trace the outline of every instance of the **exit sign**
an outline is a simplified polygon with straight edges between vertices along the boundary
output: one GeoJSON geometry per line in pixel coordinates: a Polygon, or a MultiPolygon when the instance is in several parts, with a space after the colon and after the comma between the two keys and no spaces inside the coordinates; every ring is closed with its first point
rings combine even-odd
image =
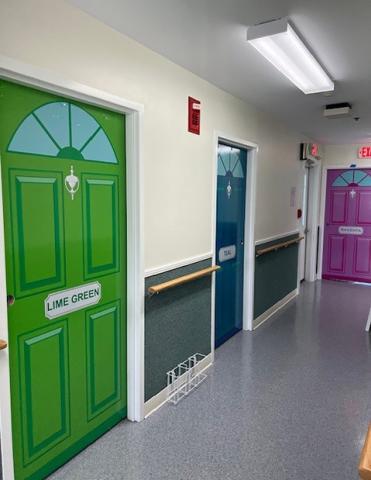
{"type": "Polygon", "coordinates": [[[358,153],[358,158],[364,159],[367,158],[371,158],[371,145],[367,146],[363,146],[359,148],[358,153]]]}

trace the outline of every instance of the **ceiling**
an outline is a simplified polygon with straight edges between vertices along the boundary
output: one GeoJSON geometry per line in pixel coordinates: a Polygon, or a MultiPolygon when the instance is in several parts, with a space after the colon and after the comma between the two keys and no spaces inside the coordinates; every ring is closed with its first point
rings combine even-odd
{"type": "Polygon", "coordinates": [[[352,143],[371,142],[371,0],[154,0],[68,0],[73,4],[114,28],[232,94],[246,100],[260,109],[270,113],[294,128],[321,143],[352,143]],[[328,98],[323,94],[305,95],[293,85],[245,41],[246,26],[282,16],[289,16],[293,23],[312,51],[335,81],[335,93],[328,98]],[[325,103],[350,102],[353,107],[353,117],[360,117],[359,122],[351,118],[332,120],[322,118],[322,109],[325,103]]]}

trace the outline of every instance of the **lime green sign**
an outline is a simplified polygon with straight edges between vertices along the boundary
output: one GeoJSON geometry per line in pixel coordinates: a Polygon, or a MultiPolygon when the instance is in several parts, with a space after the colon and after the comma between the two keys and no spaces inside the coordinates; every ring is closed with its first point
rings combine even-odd
{"type": "Polygon", "coordinates": [[[71,312],[79,310],[98,303],[101,298],[101,286],[99,282],[94,282],[88,284],[50,294],[45,300],[45,316],[49,319],[53,319],[64,315],[71,312]]]}

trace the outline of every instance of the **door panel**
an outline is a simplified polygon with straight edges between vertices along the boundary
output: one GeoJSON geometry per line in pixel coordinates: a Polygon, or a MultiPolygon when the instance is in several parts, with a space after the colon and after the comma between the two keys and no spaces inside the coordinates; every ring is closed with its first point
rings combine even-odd
{"type": "Polygon", "coordinates": [[[217,264],[222,266],[216,277],[215,341],[217,347],[242,328],[243,310],[244,250],[245,211],[246,191],[246,173],[247,151],[242,149],[220,144],[218,148],[217,206],[216,245],[217,264]]]}
{"type": "Polygon", "coordinates": [[[89,176],[83,176],[83,182],[85,195],[84,206],[85,215],[84,234],[86,249],[86,258],[85,277],[90,278],[98,273],[101,275],[116,272],[118,268],[119,255],[117,239],[118,229],[118,219],[117,215],[118,207],[118,177],[113,177],[101,178],[89,176]]]}
{"type": "Polygon", "coordinates": [[[344,272],[345,264],[344,259],[344,255],[346,247],[346,240],[344,237],[333,235],[329,236],[329,246],[328,246],[330,254],[329,257],[329,271],[344,272]]]}
{"type": "Polygon", "coordinates": [[[125,157],[125,118],[119,114],[0,80],[0,145],[3,191],[7,290],[15,299],[14,304],[8,306],[9,343],[13,442],[16,480],[43,478],[126,416],[126,252],[125,157]],[[96,303],[90,302],[92,291],[96,297],[96,303]],[[45,304],[53,314],[47,317],[45,304]]]}
{"type": "Polygon", "coordinates": [[[358,191],[358,198],[357,219],[357,225],[371,225],[371,191],[358,191]]]}
{"type": "Polygon", "coordinates": [[[347,216],[348,196],[347,192],[343,191],[340,192],[336,191],[331,191],[331,207],[330,211],[329,222],[334,223],[345,223],[347,220],[347,216]]]}
{"type": "Polygon", "coordinates": [[[64,253],[62,210],[62,175],[57,173],[51,176],[42,172],[23,170],[11,169],[9,173],[9,179],[12,211],[15,221],[13,221],[13,250],[16,273],[16,292],[18,297],[29,295],[48,289],[62,287],[65,282],[64,253]]]}
{"type": "Polygon", "coordinates": [[[23,398],[22,421],[26,433],[23,444],[26,465],[39,455],[48,451],[57,443],[69,436],[70,429],[69,425],[68,362],[66,326],[65,322],[59,328],[54,325],[46,330],[38,331],[31,335],[20,337],[21,383],[21,394],[23,398]]]}
{"type": "Polygon", "coordinates": [[[120,315],[118,303],[90,311],[87,315],[87,341],[88,351],[87,353],[88,365],[89,417],[90,419],[99,414],[120,399],[120,379],[121,371],[120,367],[121,363],[120,352],[120,315]]]}
{"type": "Polygon", "coordinates": [[[371,171],[354,169],[342,170],[329,170],[327,177],[326,208],[325,221],[326,219],[323,259],[323,278],[339,280],[347,280],[371,283],[370,247],[371,231],[371,171]]]}
{"type": "Polygon", "coordinates": [[[371,238],[356,238],[355,243],[355,273],[365,275],[370,275],[371,259],[371,238]]]}

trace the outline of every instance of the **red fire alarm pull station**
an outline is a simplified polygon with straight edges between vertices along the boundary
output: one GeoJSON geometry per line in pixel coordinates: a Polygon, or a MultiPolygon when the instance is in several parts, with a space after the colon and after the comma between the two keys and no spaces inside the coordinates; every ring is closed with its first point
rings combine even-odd
{"type": "Polygon", "coordinates": [[[191,97],[188,97],[188,131],[191,133],[195,134],[200,135],[200,120],[201,106],[201,102],[191,97]]]}

